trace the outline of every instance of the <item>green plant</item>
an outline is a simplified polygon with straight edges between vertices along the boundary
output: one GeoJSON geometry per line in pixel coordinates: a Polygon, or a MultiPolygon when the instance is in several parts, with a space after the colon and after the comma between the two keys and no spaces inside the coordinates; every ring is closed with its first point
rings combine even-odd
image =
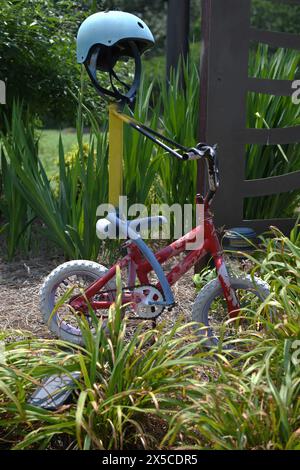
{"type": "Polygon", "coordinates": [[[47,448],[57,435],[61,435],[63,440],[73,449],[124,449],[130,446],[152,448],[159,445],[160,430],[158,435],[151,430],[154,424],[159,429],[180,406],[188,384],[187,379],[193,375],[202,354],[192,356],[191,352],[195,346],[186,326],[175,325],[173,329],[163,334],[155,330],[142,331],[140,327],[133,335],[126,339],[126,320],[122,320],[120,279],[118,274],[118,297],[115,307],[111,308],[105,330],[92,311],[90,311],[95,329],[94,337],[86,320],[80,321],[86,347],[75,349],[70,345],[59,341],[41,340],[24,337],[6,344],[4,362],[0,363],[0,420],[2,441],[15,449],[38,448],[47,448]],[[56,412],[45,411],[26,403],[27,397],[44,377],[57,373],[69,374],[76,370],[81,372],[80,380],[76,380],[77,398],[74,404],[63,407],[56,412]]]}
{"type": "MultiPolygon", "coordinates": [[[[54,129],[48,130],[44,129],[41,131],[36,132],[38,139],[38,143],[39,157],[44,167],[48,177],[53,178],[51,177],[58,178],[58,164],[59,142],[59,137],[61,134],[64,150],[67,155],[68,154],[78,148],[77,143],[77,137],[76,128],[73,132],[73,129],[58,130],[54,129]]],[[[84,134],[84,142],[88,144],[89,137],[89,133],[84,134]]]]}
{"type": "Polygon", "coordinates": [[[96,259],[99,251],[100,242],[97,237],[95,228],[97,219],[96,214],[98,206],[102,203],[107,201],[108,187],[108,173],[107,156],[108,154],[106,134],[99,131],[96,136],[91,136],[88,146],[82,144],[82,132],[78,134],[79,149],[76,153],[76,158],[66,166],[64,153],[62,144],[60,144],[59,161],[60,172],[59,175],[59,191],[58,206],[62,214],[72,242],[72,253],[71,258],[96,259]]]}
{"type": "MultiPolygon", "coordinates": [[[[124,138],[125,145],[124,168],[124,192],[129,198],[129,203],[165,203],[171,205],[175,202],[182,205],[193,202],[196,186],[196,166],[195,162],[184,163],[176,161],[160,148],[156,146],[150,141],[130,128],[126,126],[124,138]]],[[[189,62],[183,66],[186,88],[182,89],[181,78],[181,66],[176,72],[172,71],[168,86],[163,79],[149,84],[148,79],[144,77],[134,112],[134,117],[141,122],[147,122],[152,129],[162,132],[168,137],[188,146],[193,146],[197,140],[198,113],[197,108],[199,100],[198,79],[199,81],[197,67],[189,62]]]]}
{"type": "Polygon", "coordinates": [[[221,449],[225,450],[238,449],[265,449],[300,450],[299,419],[300,400],[299,357],[300,324],[299,283],[300,256],[299,245],[299,225],[295,225],[290,237],[285,236],[277,229],[272,227],[272,237],[263,239],[263,244],[256,257],[248,256],[254,264],[253,272],[259,271],[260,275],[271,284],[271,294],[265,302],[272,312],[272,322],[262,320],[262,328],[260,332],[248,333],[244,339],[236,340],[243,345],[251,341],[251,349],[245,353],[220,355],[211,369],[206,369],[207,379],[204,383],[194,382],[188,390],[187,397],[191,400],[189,404],[172,417],[168,432],[163,440],[163,444],[174,445],[180,432],[198,448],[221,449]]]}
{"type": "MultiPolygon", "coordinates": [[[[79,105],[77,127],[78,155],[70,166],[65,167],[64,145],[59,144],[59,174],[54,178],[60,181],[59,197],[53,187],[36,150],[25,151],[20,135],[26,135],[26,124],[19,124],[19,131],[12,124],[14,146],[9,137],[4,140],[4,171],[14,171],[18,178],[8,180],[6,194],[12,194],[12,189],[18,183],[18,191],[36,216],[47,225],[49,235],[63,250],[67,257],[95,257],[99,246],[94,229],[94,211],[98,204],[107,201],[108,188],[107,145],[107,133],[99,126],[95,111],[91,113],[81,101],[79,105]],[[89,122],[92,132],[88,143],[89,157],[84,157],[83,144],[87,142],[87,136],[83,137],[83,122],[89,122]],[[92,172],[96,154],[96,166],[92,172]],[[26,198],[24,194],[26,185],[26,198]]],[[[148,140],[129,127],[125,125],[124,140],[124,193],[129,197],[129,204],[140,203],[149,205],[153,203],[166,203],[171,206],[175,202],[182,204],[193,203],[196,186],[197,166],[195,162],[178,162],[148,140]]],[[[183,66],[185,87],[181,86],[180,69],[172,72],[169,84],[162,80],[152,84],[144,77],[134,111],[134,117],[186,146],[192,146],[197,142],[199,90],[199,78],[197,66],[190,61],[183,66]]],[[[246,179],[262,178],[296,170],[299,165],[299,152],[294,144],[284,146],[247,146],[246,179]]],[[[299,123],[299,111],[290,99],[250,93],[248,99],[248,126],[258,128],[290,126],[299,123]]],[[[299,57],[292,51],[279,50],[272,55],[266,46],[259,46],[256,52],[250,55],[250,75],[266,78],[270,75],[273,79],[294,78],[299,68],[299,57]]],[[[291,216],[299,201],[298,191],[281,195],[245,200],[245,217],[250,218],[265,218],[284,215],[291,216]]],[[[12,245],[18,240],[23,243],[22,227],[32,218],[28,215],[25,222],[18,218],[20,226],[15,229],[16,236],[10,238],[12,245]]],[[[36,137],[27,135],[27,148],[33,148],[36,137]]],[[[9,213],[26,212],[16,206],[16,210],[9,213]]],[[[9,207],[4,196],[2,200],[4,207],[9,207]]],[[[82,74],[82,95],[85,83],[82,74]]],[[[10,257],[15,251],[11,248],[10,257]]]]}
{"type": "MultiPolygon", "coordinates": [[[[159,151],[153,142],[126,125],[124,129],[124,193],[127,197],[130,205],[136,203],[142,204],[152,202],[148,199],[151,198],[151,189],[157,180],[157,175],[160,164],[160,156],[159,151]]],[[[150,128],[157,129],[160,109],[160,100],[155,104],[152,110],[150,101],[153,85],[144,76],[134,110],[133,117],[141,122],[149,122],[150,128]]]]}
{"type": "Polygon", "coordinates": [[[255,349],[230,362],[224,358],[218,361],[215,369],[208,373],[208,381],[204,383],[195,383],[187,391],[192,404],[173,416],[169,431],[165,437],[163,443],[173,444],[179,432],[182,433],[200,449],[243,450],[248,449],[257,450],[262,449],[293,450],[300,449],[299,422],[299,399],[300,383],[297,367],[293,362],[292,339],[274,339],[262,340],[258,338],[255,349]]]}
{"type": "Polygon", "coordinates": [[[67,88],[80,83],[80,73],[70,50],[75,52],[75,41],[76,25],[82,18],[82,11],[74,8],[74,2],[42,0],[15,1],[1,2],[0,19],[2,26],[2,32],[0,42],[1,78],[7,77],[8,85],[7,107],[0,110],[11,114],[13,100],[17,98],[24,101],[34,113],[38,113],[40,117],[48,119],[55,116],[56,120],[71,120],[76,108],[67,93],[67,88]]]}
{"type": "Polygon", "coordinates": [[[252,0],[252,25],[257,28],[260,29],[290,33],[298,34],[299,30],[300,8],[294,0],[283,2],[279,0],[252,0]]]}
{"type": "MultiPolygon", "coordinates": [[[[167,204],[171,206],[175,203],[184,204],[193,202],[196,189],[196,172],[197,166],[195,162],[184,163],[176,161],[159,147],[136,131],[126,125],[124,136],[124,193],[129,197],[129,204],[136,203],[145,204],[167,204]]],[[[197,140],[199,90],[198,83],[199,79],[197,67],[192,62],[188,62],[176,71],[172,71],[168,85],[163,79],[149,83],[149,79],[144,76],[133,115],[138,121],[147,123],[154,130],[160,132],[186,146],[193,146],[197,140]],[[186,86],[182,87],[181,74],[182,69],[186,86]]]]}
{"type": "Polygon", "coordinates": [[[290,318],[298,318],[300,309],[300,299],[299,295],[300,291],[300,262],[299,225],[296,225],[292,232],[290,237],[285,237],[276,227],[272,227],[271,232],[272,238],[263,238],[263,244],[261,250],[257,252],[258,260],[251,258],[255,265],[254,270],[259,272],[271,285],[276,294],[276,302],[275,304],[277,312],[290,318]]]}
{"type": "MultiPolygon", "coordinates": [[[[81,106],[78,112],[77,134],[78,148],[75,158],[70,165],[65,165],[64,151],[61,138],[59,144],[59,194],[52,185],[38,156],[38,151],[33,134],[26,133],[26,124],[22,121],[21,109],[15,106],[12,119],[14,123],[3,138],[3,146],[5,157],[17,176],[13,181],[14,186],[36,216],[44,223],[48,230],[43,233],[62,249],[67,258],[97,258],[100,243],[97,238],[95,229],[96,219],[96,212],[98,205],[107,200],[107,146],[106,133],[101,132],[96,121],[90,113],[89,118],[94,132],[90,137],[87,155],[84,145],[81,106]]],[[[18,217],[15,213],[10,217],[18,217]]]]}
{"type": "Polygon", "coordinates": [[[190,325],[181,325],[180,321],[170,330],[143,330],[141,326],[127,336],[126,329],[129,325],[121,309],[121,285],[119,272],[116,277],[118,293],[115,306],[111,308],[107,322],[99,322],[91,309],[90,313],[94,334],[84,316],[80,321],[86,346],[75,348],[70,344],[53,340],[39,340],[20,332],[2,332],[0,337],[6,344],[0,363],[0,418],[2,446],[18,449],[35,448],[106,449],[121,449],[142,447],[153,449],[191,448],[204,449],[265,449],[300,450],[299,419],[300,399],[299,350],[295,349],[295,341],[300,339],[299,302],[299,227],[295,227],[289,239],[276,231],[274,239],[265,240],[266,247],[252,261],[271,285],[273,291],[265,303],[277,312],[272,321],[266,320],[261,331],[253,331],[237,341],[252,345],[243,352],[225,350],[211,351],[199,349],[200,344],[190,332],[190,325]],[[75,384],[76,392],[75,402],[63,407],[56,412],[45,411],[27,404],[26,398],[45,376],[58,373],[69,374],[75,370],[82,372],[75,384]],[[267,251],[266,259],[260,254],[267,251]]]}
{"type": "Polygon", "coordinates": [[[115,309],[111,309],[107,326],[109,338],[103,334],[102,325],[96,320],[97,333],[96,340],[91,336],[90,329],[83,326],[87,352],[92,353],[88,362],[85,376],[85,387],[91,389],[94,382],[94,391],[90,393],[82,391],[78,401],[82,398],[82,408],[79,414],[77,407],[77,441],[81,447],[89,447],[103,449],[123,449],[131,445],[148,448],[159,443],[153,434],[148,435],[147,428],[151,416],[154,422],[166,422],[168,418],[180,404],[180,397],[184,391],[187,378],[192,375],[199,358],[189,356],[194,346],[186,326],[175,325],[172,330],[164,334],[154,330],[142,331],[140,326],[130,338],[126,339],[126,320],[122,321],[120,280],[117,274],[119,292],[115,309]],[[153,339],[158,334],[157,341],[153,339]]]}
{"type": "MultiPolygon", "coordinates": [[[[188,146],[193,146],[197,142],[199,107],[199,77],[197,65],[198,60],[192,59],[184,67],[184,77],[187,89],[182,89],[180,82],[180,66],[177,72],[173,71],[171,75],[170,84],[166,84],[164,77],[158,80],[159,85],[154,86],[155,92],[161,101],[161,108],[159,126],[169,137],[174,138],[179,142],[188,146]]],[[[298,170],[300,158],[299,147],[295,144],[274,146],[266,145],[247,145],[246,150],[246,179],[252,179],[270,177],[298,170]]],[[[295,126],[299,124],[299,107],[295,106],[289,96],[285,98],[272,95],[249,93],[247,101],[247,127],[258,129],[295,126]]],[[[165,155],[161,154],[160,181],[155,183],[155,191],[159,200],[171,204],[175,200],[181,204],[193,201],[196,184],[196,163],[192,166],[190,162],[185,165],[165,155]]],[[[255,49],[251,49],[249,63],[249,75],[255,77],[266,79],[294,80],[299,74],[299,54],[290,50],[279,49],[275,51],[264,45],[260,45],[255,49]]],[[[293,191],[289,193],[266,197],[246,199],[244,212],[247,219],[293,216],[295,208],[299,205],[299,191],[293,191]]]]}
{"type": "Polygon", "coordinates": [[[193,277],[193,281],[196,287],[197,291],[200,291],[207,283],[216,278],[217,274],[216,270],[214,267],[212,270],[211,266],[206,266],[206,267],[202,269],[200,273],[195,274],[193,277]]]}
{"type": "MultiPolygon", "coordinates": [[[[177,71],[172,70],[168,85],[163,79],[160,83],[160,91],[162,102],[162,111],[160,119],[160,125],[164,130],[166,136],[176,140],[181,144],[190,147],[194,146],[197,140],[199,109],[199,75],[197,67],[194,63],[189,61],[178,68],[177,71]],[[181,77],[181,70],[183,70],[183,80],[186,85],[182,89],[181,77]]],[[[178,161],[167,155],[162,155],[160,170],[161,188],[161,199],[166,203],[171,205],[175,202],[182,205],[193,203],[196,190],[196,162],[190,162],[186,163],[178,161]]]]}
{"type": "MultiPolygon", "coordinates": [[[[33,211],[20,191],[17,187],[18,181],[18,177],[14,165],[9,159],[4,151],[5,145],[0,143],[1,169],[0,192],[0,210],[3,215],[4,224],[1,228],[1,234],[3,231],[6,235],[7,256],[10,261],[13,258],[19,247],[23,252],[28,253],[30,247],[31,229],[31,224],[35,217],[33,211]]],[[[6,119],[7,132],[10,136],[6,138],[19,163],[20,161],[19,145],[32,155],[32,166],[37,166],[36,152],[37,154],[37,143],[34,137],[34,133],[33,126],[28,116],[24,117],[26,124],[20,128],[20,120],[23,113],[23,109],[21,105],[16,103],[13,112],[11,126],[6,119]],[[19,139],[18,144],[12,137],[18,133],[19,139]]]]}
{"type": "MultiPolygon", "coordinates": [[[[190,60],[183,66],[185,89],[181,86],[180,66],[177,71],[172,71],[169,85],[163,78],[158,78],[158,83],[154,85],[155,96],[160,103],[160,116],[157,128],[161,130],[168,136],[187,146],[193,146],[197,141],[199,109],[199,85],[198,60],[190,60]]],[[[181,204],[193,202],[196,186],[196,164],[178,162],[159,151],[161,158],[161,164],[159,172],[159,180],[154,179],[154,188],[158,202],[164,202],[170,205],[175,201],[181,204]]],[[[300,156],[297,144],[284,145],[286,146],[254,145],[247,145],[246,150],[246,179],[252,179],[270,177],[295,171],[299,168],[300,156]]],[[[289,96],[285,98],[272,95],[249,93],[247,103],[247,127],[258,129],[295,126],[299,124],[299,107],[295,106],[289,96]]],[[[255,77],[266,79],[286,79],[293,80],[299,75],[299,54],[290,50],[279,49],[275,51],[264,45],[260,45],[255,49],[251,49],[249,63],[249,75],[255,77]]],[[[254,218],[269,218],[281,216],[293,216],[295,208],[299,205],[299,192],[295,191],[284,194],[259,198],[245,199],[245,217],[250,219],[254,218]]],[[[156,114],[159,109],[155,108],[156,114]]]]}

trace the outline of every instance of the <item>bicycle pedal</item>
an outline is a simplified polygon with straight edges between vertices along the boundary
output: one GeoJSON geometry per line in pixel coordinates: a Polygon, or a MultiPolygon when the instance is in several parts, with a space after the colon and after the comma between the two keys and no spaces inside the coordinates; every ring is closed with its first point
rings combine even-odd
{"type": "Polygon", "coordinates": [[[126,246],[122,245],[120,248],[120,253],[122,257],[124,257],[128,254],[126,246]]]}
{"type": "Polygon", "coordinates": [[[167,308],[168,312],[171,312],[174,308],[176,305],[176,303],[174,303],[174,304],[170,306],[167,308]]]}

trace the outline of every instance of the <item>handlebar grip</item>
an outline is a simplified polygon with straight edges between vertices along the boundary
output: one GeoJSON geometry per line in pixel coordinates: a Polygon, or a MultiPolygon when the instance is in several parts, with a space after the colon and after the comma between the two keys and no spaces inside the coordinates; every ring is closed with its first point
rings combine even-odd
{"type": "Polygon", "coordinates": [[[190,151],[184,153],[183,155],[183,159],[187,161],[188,160],[198,160],[202,158],[203,156],[203,154],[202,153],[195,149],[191,149],[190,151]]]}

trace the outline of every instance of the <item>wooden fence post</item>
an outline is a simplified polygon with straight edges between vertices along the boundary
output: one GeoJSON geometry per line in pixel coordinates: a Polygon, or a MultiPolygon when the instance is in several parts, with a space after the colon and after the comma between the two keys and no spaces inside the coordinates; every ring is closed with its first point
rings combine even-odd
{"type": "Polygon", "coordinates": [[[190,15],[190,0],[169,0],[168,3],[167,36],[167,74],[168,78],[171,68],[176,69],[181,54],[185,59],[187,57],[189,49],[189,37],[190,15]]]}

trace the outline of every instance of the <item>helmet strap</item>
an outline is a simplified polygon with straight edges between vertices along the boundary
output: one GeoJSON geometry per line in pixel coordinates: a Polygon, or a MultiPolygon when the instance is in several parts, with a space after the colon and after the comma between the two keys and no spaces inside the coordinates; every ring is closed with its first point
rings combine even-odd
{"type": "Polygon", "coordinates": [[[129,91],[130,90],[130,86],[122,81],[118,76],[114,70],[112,68],[110,71],[110,81],[113,88],[114,88],[114,86],[113,82],[112,77],[114,78],[121,84],[129,91]]]}
{"type": "Polygon", "coordinates": [[[107,100],[107,97],[112,98],[118,101],[121,101],[122,104],[126,104],[133,105],[138,89],[140,85],[141,73],[141,59],[139,50],[137,46],[134,41],[130,41],[129,44],[130,45],[135,63],[135,74],[133,83],[131,87],[120,80],[113,68],[111,64],[112,62],[110,59],[110,66],[109,73],[111,85],[113,91],[104,88],[100,84],[97,78],[97,66],[99,55],[101,52],[101,46],[98,46],[91,55],[89,62],[85,64],[88,74],[94,86],[101,97],[107,100]],[[117,89],[113,82],[113,77],[127,89],[127,93],[123,94],[117,89]]]}
{"type": "Polygon", "coordinates": [[[98,46],[91,55],[90,59],[88,63],[86,61],[85,65],[86,69],[91,80],[93,85],[101,97],[107,100],[107,96],[112,97],[110,98],[115,98],[115,94],[109,90],[106,89],[100,85],[98,80],[97,77],[97,64],[98,58],[100,51],[100,47],[98,46]]]}

